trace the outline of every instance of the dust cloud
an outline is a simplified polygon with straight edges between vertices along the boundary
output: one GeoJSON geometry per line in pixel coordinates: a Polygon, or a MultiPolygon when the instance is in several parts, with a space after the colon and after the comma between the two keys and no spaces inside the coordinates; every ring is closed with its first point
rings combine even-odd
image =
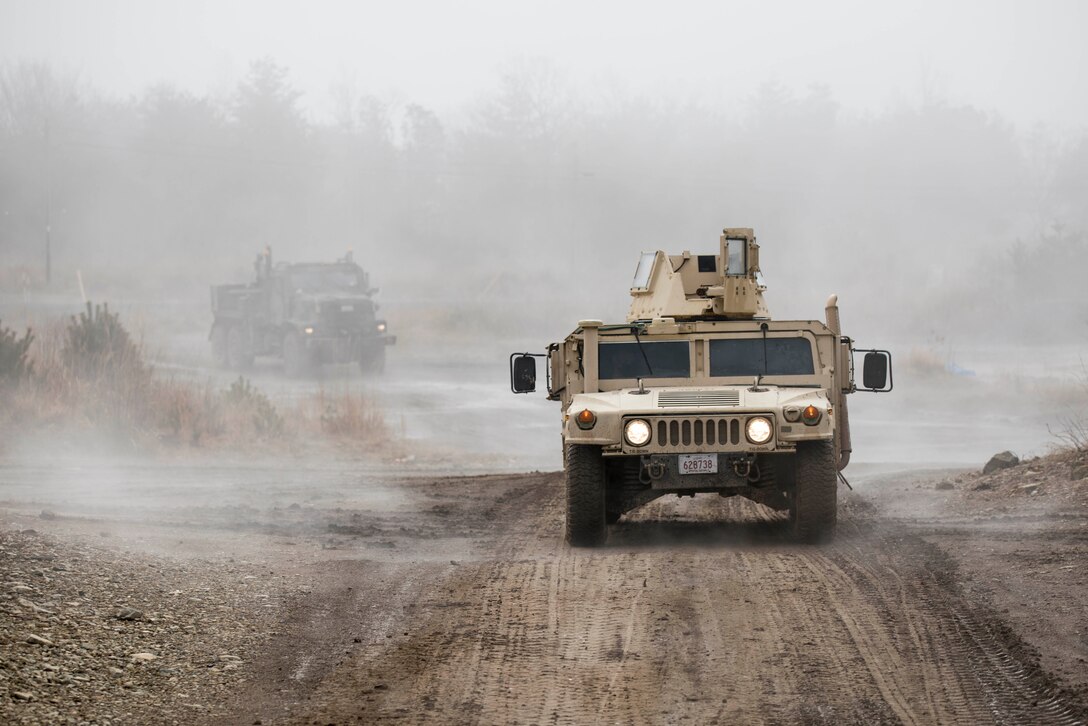
{"type": "Polygon", "coordinates": [[[15,330],[56,326],[80,310],[84,299],[107,302],[138,335],[155,377],[225,390],[237,376],[213,369],[208,343],[210,284],[250,281],[253,256],[268,246],[279,261],[332,260],[350,248],[381,290],[377,297],[398,341],[383,379],[367,379],[354,370],[326,370],[315,381],[286,381],[275,362],[258,361],[248,378],[280,408],[314,395],[364,395],[381,409],[402,466],[469,472],[559,468],[557,414],[551,404],[507,395],[506,355],[560,340],[580,318],[621,319],[628,284],[639,250],[713,250],[721,226],[753,226],[759,237],[771,311],[778,317],[820,318],[827,294],[839,293],[845,330],[863,347],[889,348],[895,356],[896,391],[887,397],[853,397],[855,461],[977,465],[997,449],[1039,454],[1054,440],[1048,428],[1083,409],[1082,372],[1088,310],[1082,277],[1088,266],[1088,150],[1082,48],[1070,29],[1084,25],[1078,3],[969,3],[952,10],[930,3],[905,4],[877,19],[860,4],[834,3],[817,17],[802,3],[780,12],[722,10],[691,2],[664,20],[646,8],[575,11],[562,3],[536,23],[483,3],[468,4],[460,16],[436,5],[372,12],[327,2],[300,23],[301,4],[194,5],[190,13],[162,4],[0,3],[0,321],[15,330]],[[1038,51],[1008,58],[1025,41],[1038,51]]]}

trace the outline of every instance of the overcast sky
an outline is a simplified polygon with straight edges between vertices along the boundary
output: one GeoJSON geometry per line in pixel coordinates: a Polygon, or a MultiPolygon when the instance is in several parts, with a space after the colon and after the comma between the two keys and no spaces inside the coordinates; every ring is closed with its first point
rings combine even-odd
{"type": "Polygon", "coordinates": [[[574,85],[588,92],[605,83],[652,94],[707,98],[717,105],[741,102],[762,82],[774,81],[801,93],[814,84],[826,84],[843,107],[854,112],[877,111],[899,102],[916,103],[925,88],[949,100],[997,112],[1024,128],[1039,122],[1070,132],[1088,127],[1088,2],[1077,0],[1011,0],[908,2],[572,2],[397,1],[369,2],[292,2],[201,0],[0,0],[0,61],[46,60],[73,71],[102,91],[127,95],[165,79],[198,93],[226,91],[241,77],[252,59],[268,55],[289,67],[310,111],[319,118],[330,112],[330,87],[346,80],[369,92],[450,112],[492,88],[503,64],[524,57],[548,59],[574,85]]]}

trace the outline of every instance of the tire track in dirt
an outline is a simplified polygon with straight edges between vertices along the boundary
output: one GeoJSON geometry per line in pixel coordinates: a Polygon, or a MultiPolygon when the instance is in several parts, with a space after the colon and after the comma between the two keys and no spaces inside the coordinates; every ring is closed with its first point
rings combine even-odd
{"type": "Polygon", "coordinates": [[[870,603],[878,618],[863,623],[862,634],[884,658],[875,660],[872,672],[913,673],[915,691],[926,700],[915,699],[902,720],[920,723],[953,723],[1020,722],[1070,724],[1082,722],[1082,716],[1063,703],[1034,663],[1026,662],[1014,652],[1023,647],[1006,633],[1000,636],[992,615],[970,604],[961,593],[947,559],[933,547],[912,536],[879,537],[873,534],[863,542],[847,542],[828,553],[822,568],[814,560],[808,563],[816,573],[843,591],[855,593],[870,603]],[[889,662],[899,666],[889,670],[889,662]]]}
{"type": "Polygon", "coordinates": [[[562,545],[560,477],[540,480],[540,489],[494,507],[495,537],[480,543],[482,556],[422,590],[402,629],[406,635],[349,657],[316,687],[311,707],[292,715],[291,722],[514,723],[1030,723],[1074,724],[1080,716],[1060,700],[1025,653],[982,612],[960,595],[948,562],[922,540],[861,516],[845,516],[837,543],[823,548],[791,546],[781,518],[745,501],[704,498],[653,503],[615,528],[610,547],[579,551],[562,545]]]}

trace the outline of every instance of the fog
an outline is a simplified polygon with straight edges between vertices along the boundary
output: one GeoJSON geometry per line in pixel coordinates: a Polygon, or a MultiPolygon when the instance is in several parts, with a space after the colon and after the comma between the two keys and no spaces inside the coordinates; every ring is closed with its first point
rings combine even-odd
{"type": "MultiPolygon", "coordinates": [[[[411,3],[380,9],[337,3],[104,3],[0,1],[0,314],[6,323],[39,325],[78,309],[82,295],[109,301],[138,323],[161,364],[207,375],[208,285],[249,280],[254,254],[268,245],[277,260],[331,260],[350,248],[381,289],[379,298],[399,339],[390,385],[365,385],[426,436],[470,413],[454,405],[446,420],[391,394],[408,379],[432,384],[495,383],[489,410],[521,417],[532,464],[559,458],[553,435],[539,442],[539,429],[557,413],[543,401],[501,400],[505,352],[542,347],[566,334],[579,318],[621,319],[639,250],[711,251],[723,226],[755,227],[773,315],[820,318],[828,293],[839,293],[845,330],[862,344],[893,349],[899,394],[857,402],[860,460],[974,459],[992,449],[1043,450],[1084,355],[1088,307],[1082,279],[1088,260],[1088,59],[1079,35],[1088,19],[1081,3],[906,3],[890,8],[858,3],[731,8],[710,4],[515,7],[489,3],[411,3]],[[970,453],[941,433],[899,430],[903,411],[971,436],[970,453]],[[458,373],[467,361],[487,372],[458,373]]],[[[283,392],[274,370],[257,367],[260,385],[283,392]]]]}
{"type": "MultiPolygon", "coordinates": [[[[1084,487],[1088,475],[1088,3],[1078,0],[575,3],[132,0],[0,0],[0,684],[0,723],[202,723],[483,722],[1082,723],[1088,701],[1084,487]],[[624,322],[641,252],[717,254],[722,228],[754,228],[771,317],[822,321],[829,295],[837,294],[843,332],[862,351],[890,351],[894,386],[849,396],[850,466],[834,465],[846,409],[818,384],[790,390],[778,424],[758,447],[759,412],[718,391],[658,402],[699,455],[604,457],[598,446],[563,447],[562,410],[544,391],[513,395],[510,354],[544,352],[587,319],[624,322]],[[273,263],[332,263],[350,253],[361,268],[286,268],[273,263]]],[[[789,351],[781,376],[796,380],[809,362],[789,351]]],[[[640,451],[670,452],[659,427],[640,451]]]]}

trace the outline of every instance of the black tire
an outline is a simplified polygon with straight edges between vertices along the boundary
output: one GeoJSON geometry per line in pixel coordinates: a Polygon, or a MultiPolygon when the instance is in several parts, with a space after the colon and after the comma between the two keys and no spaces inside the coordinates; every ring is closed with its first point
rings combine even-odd
{"type": "Polygon", "coordinates": [[[240,326],[232,326],[227,333],[226,360],[228,367],[234,370],[245,370],[252,366],[254,355],[248,344],[244,332],[240,326]]]}
{"type": "Polygon", "coordinates": [[[837,520],[837,470],[832,442],[803,442],[798,444],[796,458],[796,481],[789,512],[793,537],[800,542],[814,543],[828,541],[834,537],[837,520]]]}
{"type": "Polygon", "coordinates": [[[310,372],[313,363],[311,353],[306,347],[303,339],[296,331],[290,331],[285,336],[282,349],[285,375],[293,378],[303,376],[310,372]]]}
{"type": "Polygon", "coordinates": [[[359,362],[360,370],[365,374],[380,374],[384,372],[386,359],[386,352],[384,347],[369,350],[365,350],[359,362]]]}
{"type": "Polygon", "coordinates": [[[566,537],[569,544],[578,547],[595,547],[603,544],[607,538],[605,499],[606,488],[604,464],[600,446],[572,444],[566,446],[566,486],[567,492],[566,537]]]}
{"type": "Polygon", "coordinates": [[[227,340],[228,334],[227,326],[216,323],[211,330],[210,339],[212,351],[212,355],[216,366],[223,368],[227,366],[228,362],[227,340]]]}

